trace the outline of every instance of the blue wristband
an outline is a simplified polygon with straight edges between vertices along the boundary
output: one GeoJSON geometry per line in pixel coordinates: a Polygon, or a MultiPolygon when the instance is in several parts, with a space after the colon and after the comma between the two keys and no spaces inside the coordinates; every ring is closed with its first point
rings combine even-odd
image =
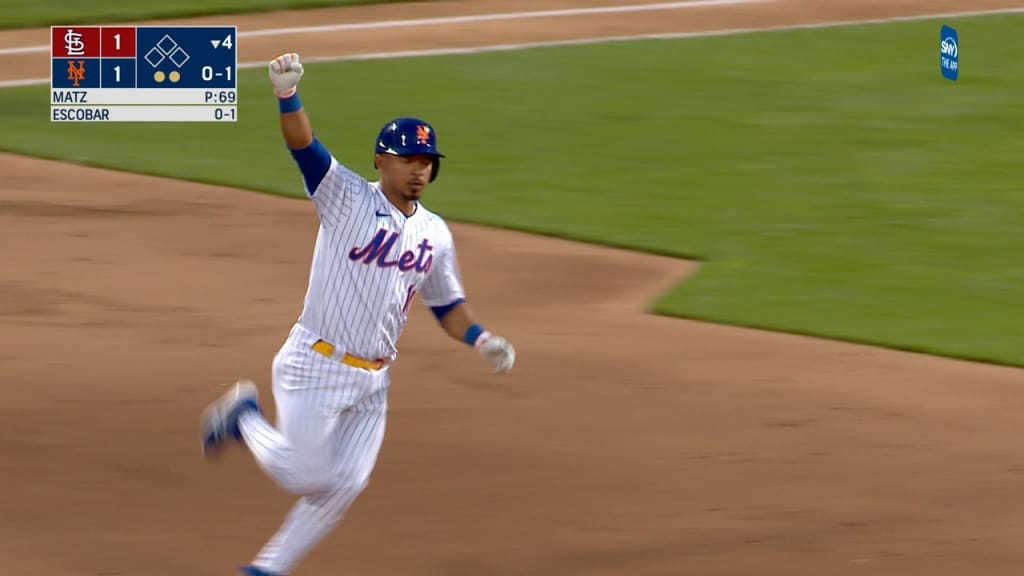
{"type": "Polygon", "coordinates": [[[485,331],[484,328],[477,324],[472,324],[467,330],[465,334],[463,339],[468,345],[473,346],[476,342],[480,335],[485,331]]]}
{"type": "Polygon", "coordinates": [[[278,99],[280,113],[282,114],[294,112],[300,109],[302,105],[299,99],[297,91],[290,96],[290,97],[278,99]]]}

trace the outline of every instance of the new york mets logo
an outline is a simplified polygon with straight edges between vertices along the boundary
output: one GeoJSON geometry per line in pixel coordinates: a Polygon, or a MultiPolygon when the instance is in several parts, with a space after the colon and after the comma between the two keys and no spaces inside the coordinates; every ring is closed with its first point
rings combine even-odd
{"type": "Polygon", "coordinates": [[[427,145],[429,142],[430,134],[431,130],[429,126],[425,125],[418,125],[416,131],[417,143],[421,145],[427,145]]]}
{"type": "Polygon", "coordinates": [[[400,232],[390,232],[384,228],[380,228],[366,246],[353,246],[348,255],[349,259],[355,262],[360,261],[364,264],[378,266],[382,268],[396,267],[403,272],[414,270],[423,273],[427,272],[432,264],[433,256],[433,248],[425,238],[417,247],[417,251],[405,251],[399,256],[393,260],[388,260],[388,255],[392,251],[400,236],[400,232]]]}
{"type": "Polygon", "coordinates": [[[78,59],[78,65],[76,69],[74,60],[68,60],[67,77],[68,80],[73,80],[73,87],[79,87],[79,82],[85,80],[85,74],[84,61],[78,59]]]}

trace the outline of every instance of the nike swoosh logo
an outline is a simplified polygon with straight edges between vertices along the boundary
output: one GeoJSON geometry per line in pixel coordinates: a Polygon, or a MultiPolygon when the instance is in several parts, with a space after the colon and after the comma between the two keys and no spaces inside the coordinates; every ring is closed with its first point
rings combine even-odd
{"type": "Polygon", "coordinates": [[[379,211],[377,211],[376,214],[376,216],[381,217],[388,217],[392,214],[385,212],[383,213],[379,211]]]}

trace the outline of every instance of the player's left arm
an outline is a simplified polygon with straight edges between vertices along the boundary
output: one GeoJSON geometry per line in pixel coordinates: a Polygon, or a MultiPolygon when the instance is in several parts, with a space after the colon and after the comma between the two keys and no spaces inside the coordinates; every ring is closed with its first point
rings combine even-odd
{"type": "Polygon", "coordinates": [[[429,306],[445,332],[452,338],[472,347],[490,362],[495,373],[504,373],[511,369],[515,360],[515,349],[508,340],[487,330],[477,321],[473,312],[465,299],[465,295],[458,269],[454,247],[450,242],[447,247],[438,253],[420,291],[421,300],[429,306]]]}
{"type": "Polygon", "coordinates": [[[508,340],[487,330],[475,319],[472,311],[466,301],[460,300],[448,305],[432,307],[432,311],[438,319],[443,330],[452,338],[470,345],[492,364],[494,372],[499,374],[506,372],[512,368],[515,360],[515,349],[508,340]]]}
{"type": "Polygon", "coordinates": [[[454,339],[470,345],[492,364],[495,373],[504,373],[512,368],[515,358],[515,351],[512,345],[505,338],[493,334],[484,328],[477,322],[471,309],[465,301],[458,301],[445,306],[431,307],[441,326],[448,335],[454,339]]]}

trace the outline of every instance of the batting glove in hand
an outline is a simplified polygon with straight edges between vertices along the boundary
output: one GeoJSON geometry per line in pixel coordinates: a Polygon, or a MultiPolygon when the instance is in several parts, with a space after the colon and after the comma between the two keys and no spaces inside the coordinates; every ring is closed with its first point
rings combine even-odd
{"type": "Polygon", "coordinates": [[[501,374],[506,372],[512,368],[515,360],[515,351],[513,346],[505,339],[501,337],[485,333],[481,337],[476,344],[477,351],[487,360],[491,363],[495,374],[501,374]]]}
{"type": "Polygon", "coordinates": [[[299,60],[299,55],[295,53],[287,53],[281,55],[269,62],[269,76],[274,88],[274,93],[280,98],[286,98],[292,96],[296,91],[298,83],[303,74],[303,67],[299,60]]]}

